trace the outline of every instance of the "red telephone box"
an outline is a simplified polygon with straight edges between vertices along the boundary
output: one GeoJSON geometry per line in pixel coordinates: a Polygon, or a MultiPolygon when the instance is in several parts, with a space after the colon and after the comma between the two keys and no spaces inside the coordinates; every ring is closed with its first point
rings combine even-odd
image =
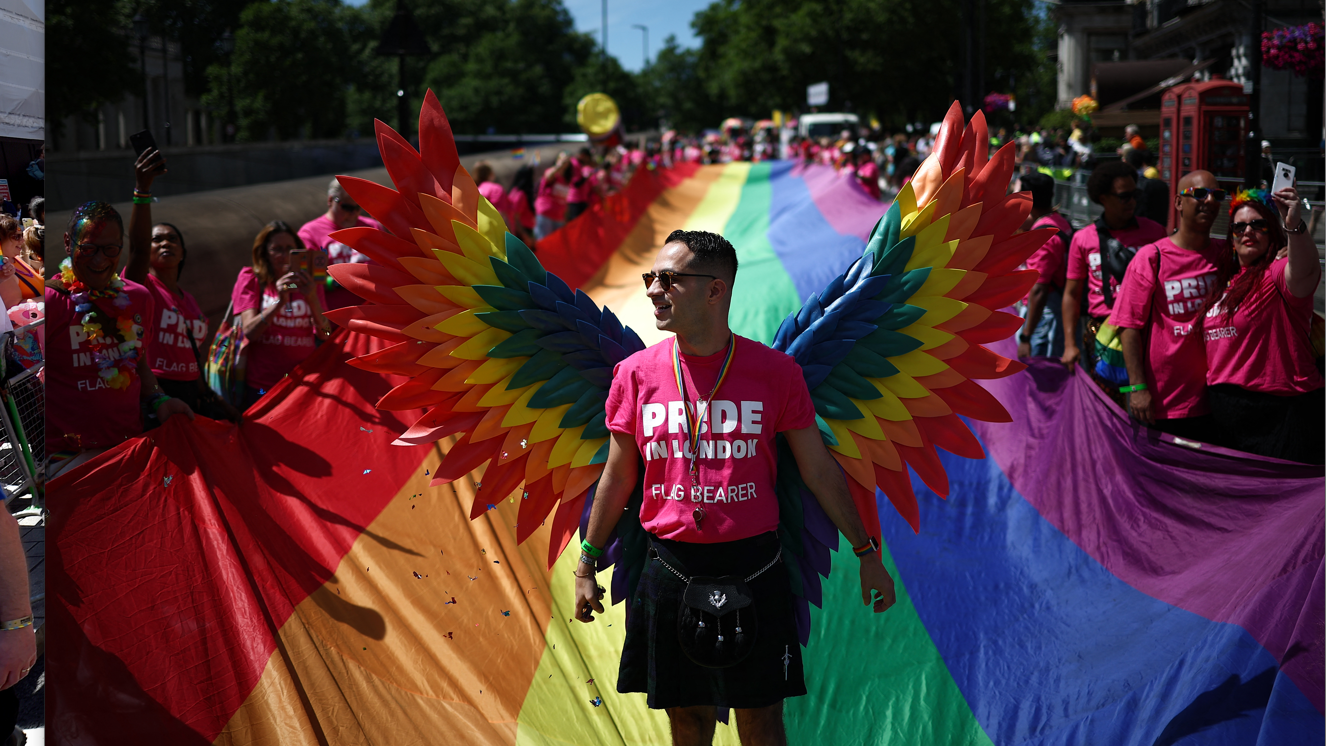
{"type": "MultiPolygon", "coordinates": [[[[1192,170],[1207,170],[1214,174],[1221,187],[1231,192],[1242,186],[1246,164],[1246,134],[1250,106],[1241,84],[1216,78],[1209,81],[1183,84],[1168,88],[1162,96],[1159,169],[1162,180],[1169,184],[1171,196],[1178,193],[1178,181],[1192,170]]],[[[1213,235],[1224,235],[1228,217],[1223,213],[1212,231],[1213,235]]],[[[1172,231],[1177,228],[1177,212],[1171,205],[1168,228],[1172,231]]]]}

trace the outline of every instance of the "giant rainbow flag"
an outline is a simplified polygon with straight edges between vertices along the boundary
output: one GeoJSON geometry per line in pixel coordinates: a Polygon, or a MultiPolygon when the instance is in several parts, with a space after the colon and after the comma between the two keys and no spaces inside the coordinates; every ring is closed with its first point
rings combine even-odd
{"type": "MultiPolygon", "coordinates": [[[[548,526],[517,545],[518,490],[472,522],[473,479],[428,487],[445,447],[390,444],[420,413],[382,413],[373,404],[398,381],[344,364],[379,343],[343,330],[249,412],[244,425],[177,421],[101,456],[51,484],[49,727],[53,743],[274,744],[667,744],[667,719],[614,687],[624,630],[621,605],[587,625],[571,622],[573,553],[547,569],[548,526]]],[[[952,489],[943,502],[913,476],[923,518],[919,535],[882,502],[885,562],[898,581],[899,604],[881,616],[862,607],[851,553],[837,552],[804,658],[809,694],[786,703],[791,743],[912,744],[1293,744],[1323,742],[1323,471],[1210,448],[1193,450],[1130,424],[1083,375],[1040,361],[1021,374],[985,383],[1010,410],[1013,423],[971,423],[988,456],[984,461],[944,457],[952,489]]],[[[625,191],[539,245],[539,261],[654,341],[639,278],[671,229],[720,231],[737,246],[741,265],[732,313],[735,331],[769,343],[780,321],[863,252],[868,232],[885,209],[831,170],[776,162],[641,171],[625,191]]],[[[735,730],[720,725],[716,743],[737,744],[735,730]]]]}

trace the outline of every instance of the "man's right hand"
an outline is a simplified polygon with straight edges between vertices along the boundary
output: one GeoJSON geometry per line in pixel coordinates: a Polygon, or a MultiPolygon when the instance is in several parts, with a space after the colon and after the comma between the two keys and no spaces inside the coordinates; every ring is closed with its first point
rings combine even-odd
{"type": "Polygon", "coordinates": [[[156,148],[148,148],[135,160],[135,186],[137,190],[144,192],[150,192],[153,180],[167,171],[164,157],[156,148]]]}
{"type": "Polygon", "coordinates": [[[1151,426],[1155,424],[1153,405],[1151,392],[1147,390],[1129,392],[1128,399],[1128,408],[1132,417],[1142,423],[1151,426]]]}
{"type": "Polygon", "coordinates": [[[600,600],[601,596],[595,575],[590,574],[584,577],[577,576],[575,583],[575,618],[579,621],[586,623],[594,621],[591,611],[600,614],[604,613],[604,608],[600,600]]]}
{"type": "Polygon", "coordinates": [[[16,630],[0,631],[0,690],[7,689],[17,684],[30,670],[36,663],[36,639],[34,627],[30,625],[16,630]]]}
{"type": "Polygon", "coordinates": [[[1066,343],[1063,354],[1060,361],[1071,371],[1073,370],[1080,357],[1080,349],[1074,345],[1066,343]]]}

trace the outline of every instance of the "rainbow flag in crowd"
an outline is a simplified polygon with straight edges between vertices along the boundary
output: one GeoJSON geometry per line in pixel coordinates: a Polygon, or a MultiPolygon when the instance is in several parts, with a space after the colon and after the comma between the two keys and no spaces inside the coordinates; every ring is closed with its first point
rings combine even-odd
{"type": "Polygon", "coordinates": [[[519,147],[512,150],[511,153],[513,159],[523,159],[525,155],[525,147],[519,147]]]}
{"type": "MultiPolygon", "coordinates": [[[[144,438],[128,442],[52,483],[48,584],[52,594],[49,717],[53,742],[137,743],[670,744],[666,716],[646,709],[643,695],[616,694],[617,667],[624,634],[623,606],[612,607],[592,625],[572,622],[574,552],[547,569],[548,527],[516,545],[519,489],[472,522],[473,480],[428,488],[444,448],[391,445],[418,413],[378,411],[373,403],[398,382],[344,364],[379,343],[342,331],[251,409],[243,426],[175,420],[144,438]]],[[[840,545],[804,657],[809,695],[788,701],[785,716],[792,743],[886,744],[1297,744],[1323,741],[1323,471],[1214,449],[1192,450],[1130,425],[1084,375],[1046,361],[1008,378],[982,382],[1007,405],[1012,424],[973,423],[987,459],[945,458],[952,494],[942,502],[913,477],[923,516],[919,536],[883,502],[885,562],[898,582],[898,604],[881,616],[861,606],[855,558],[840,545]]],[[[782,318],[859,256],[883,207],[832,170],[773,163],[640,170],[628,187],[539,245],[543,265],[611,308],[648,341],[657,339],[639,277],[673,228],[718,230],[734,242],[741,262],[733,307],[733,328],[768,343],[782,318]]],[[[719,725],[716,744],[737,744],[735,729],[719,725]]]]}

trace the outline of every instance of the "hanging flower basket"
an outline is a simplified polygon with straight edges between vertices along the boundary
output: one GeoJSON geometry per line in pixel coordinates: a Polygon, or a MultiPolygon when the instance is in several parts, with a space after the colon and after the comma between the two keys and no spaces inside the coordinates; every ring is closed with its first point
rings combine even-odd
{"type": "Polygon", "coordinates": [[[1099,104],[1095,99],[1088,95],[1082,95],[1072,100],[1072,110],[1075,115],[1082,116],[1088,116],[1099,109],[1099,104]]]}
{"type": "Polygon", "coordinates": [[[1262,48],[1263,64],[1267,69],[1292,70],[1296,76],[1319,80],[1323,79],[1324,63],[1323,53],[1326,46],[1323,42],[1324,26],[1314,23],[1310,23],[1301,26],[1277,29],[1262,34],[1262,48]]]}

